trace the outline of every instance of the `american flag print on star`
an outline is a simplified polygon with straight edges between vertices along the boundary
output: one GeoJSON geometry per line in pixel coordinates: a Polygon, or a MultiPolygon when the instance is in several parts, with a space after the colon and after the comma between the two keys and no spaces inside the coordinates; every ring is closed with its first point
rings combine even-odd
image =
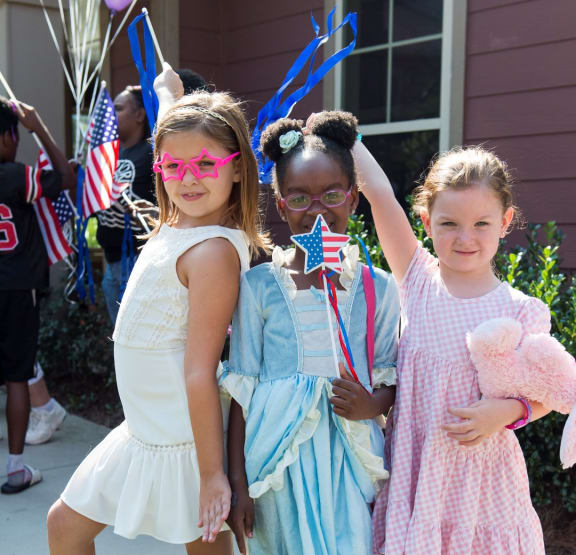
{"type": "Polygon", "coordinates": [[[341,249],[350,241],[350,236],[343,234],[333,233],[329,228],[322,215],[318,214],[311,233],[301,234],[291,236],[292,241],[305,252],[305,273],[309,273],[318,268],[331,269],[339,273],[342,273],[342,268],[340,254],[341,249]]]}

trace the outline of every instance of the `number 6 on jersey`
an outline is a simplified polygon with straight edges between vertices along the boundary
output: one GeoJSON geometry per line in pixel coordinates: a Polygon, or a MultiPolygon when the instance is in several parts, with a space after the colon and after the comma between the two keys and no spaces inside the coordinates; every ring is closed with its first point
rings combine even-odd
{"type": "Polygon", "coordinates": [[[12,251],[18,244],[18,239],[15,226],[11,220],[12,218],[12,213],[10,208],[4,204],[0,204],[0,252],[12,251]]]}

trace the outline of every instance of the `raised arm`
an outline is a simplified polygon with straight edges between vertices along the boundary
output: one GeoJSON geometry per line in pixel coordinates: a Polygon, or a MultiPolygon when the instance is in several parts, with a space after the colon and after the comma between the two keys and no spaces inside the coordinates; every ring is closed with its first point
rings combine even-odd
{"type": "Polygon", "coordinates": [[[401,282],[406,272],[417,246],[417,241],[405,212],[395,198],[393,190],[387,176],[368,150],[360,141],[356,141],[353,152],[362,192],[370,203],[378,237],[385,257],[396,279],[401,282]]]}
{"type": "Polygon", "coordinates": [[[189,405],[189,413],[195,441],[200,475],[200,521],[198,525],[204,527],[203,541],[213,542],[229,514],[231,494],[229,483],[224,470],[223,427],[218,384],[216,374],[228,326],[232,318],[238,295],[240,267],[238,256],[232,244],[223,238],[213,238],[197,245],[180,257],[177,266],[178,274],[184,285],[188,287],[189,311],[185,364],[186,391],[189,405]]]}
{"type": "Polygon", "coordinates": [[[157,119],[161,120],[164,115],[175,102],[183,96],[184,92],[184,88],[181,80],[179,76],[166,61],[163,65],[163,70],[156,78],[154,82],[154,88],[159,100],[159,107],[157,119]]]}
{"type": "Polygon", "coordinates": [[[65,156],[55,142],[48,129],[36,111],[33,107],[22,102],[18,102],[19,109],[17,112],[20,123],[27,129],[32,132],[36,133],[53,167],[62,176],[62,187],[68,189],[75,187],[75,176],[65,156]]]}

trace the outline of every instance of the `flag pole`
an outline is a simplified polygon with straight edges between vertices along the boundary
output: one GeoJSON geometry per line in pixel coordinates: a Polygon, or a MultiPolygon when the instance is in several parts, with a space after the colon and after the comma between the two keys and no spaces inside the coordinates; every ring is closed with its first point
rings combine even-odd
{"type": "Polygon", "coordinates": [[[139,221],[146,233],[149,234],[150,232],[150,228],[146,222],[143,216],[138,211],[137,207],[127,195],[126,191],[122,191],[121,195],[131,209],[134,210],[134,214],[139,221]]]}
{"type": "Polygon", "coordinates": [[[335,367],[335,377],[339,378],[340,376],[337,351],[332,322],[329,304],[329,295],[328,290],[327,279],[325,273],[325,267],[326,266],[322,265],[322,276],[325,295],[327,317],[328,321],[328,326],[330,337],[332,349],[333,359],[335,367]]]}
{"type": "Polygon", "coordinates": [[[147,8],[142,8],[142,13],[144,13],[147,24],[149,28],[150,33],[159,59],[161,63],[161,66],[163,66],[165,61],[161,51],[160,47],[149,16],[147,8]]]}

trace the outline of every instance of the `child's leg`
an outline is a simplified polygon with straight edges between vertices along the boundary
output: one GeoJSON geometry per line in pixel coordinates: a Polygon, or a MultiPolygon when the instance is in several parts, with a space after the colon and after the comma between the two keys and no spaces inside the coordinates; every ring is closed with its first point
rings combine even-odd
{"type": "Polygon", "coordinates": [[[6,418],[7,419],[9,450],[9,454],[22,454],[24,447],[24,440],[28,424],[30,409],[30,400],[27,381],[16,382],[6,381],[7,391],[6,418]]]}
{"type": "Polygon", "coordinates": [[[95,555],[94,539],[107,525],[96,522],[78,513],[69,507],[60,499],[50,508],[47,518],[47,524],[50,555],[95,555]]]}
{"type": "Polygon", "coordinates": [[[233,555],[232,533],[229,531],[225,531],[219,533],[213,543],[202,542],[201,538],[193,542],[186,545],[186,551],[187,555],[233,555]]]}
{"type": "Polygon", "coordinates": [[[38,378],[34,378],[28,382],[29,388],[31,406],[34,408],[40,407],[49,403],[52,398],[47,387],[43,374],[38,378]]]}

